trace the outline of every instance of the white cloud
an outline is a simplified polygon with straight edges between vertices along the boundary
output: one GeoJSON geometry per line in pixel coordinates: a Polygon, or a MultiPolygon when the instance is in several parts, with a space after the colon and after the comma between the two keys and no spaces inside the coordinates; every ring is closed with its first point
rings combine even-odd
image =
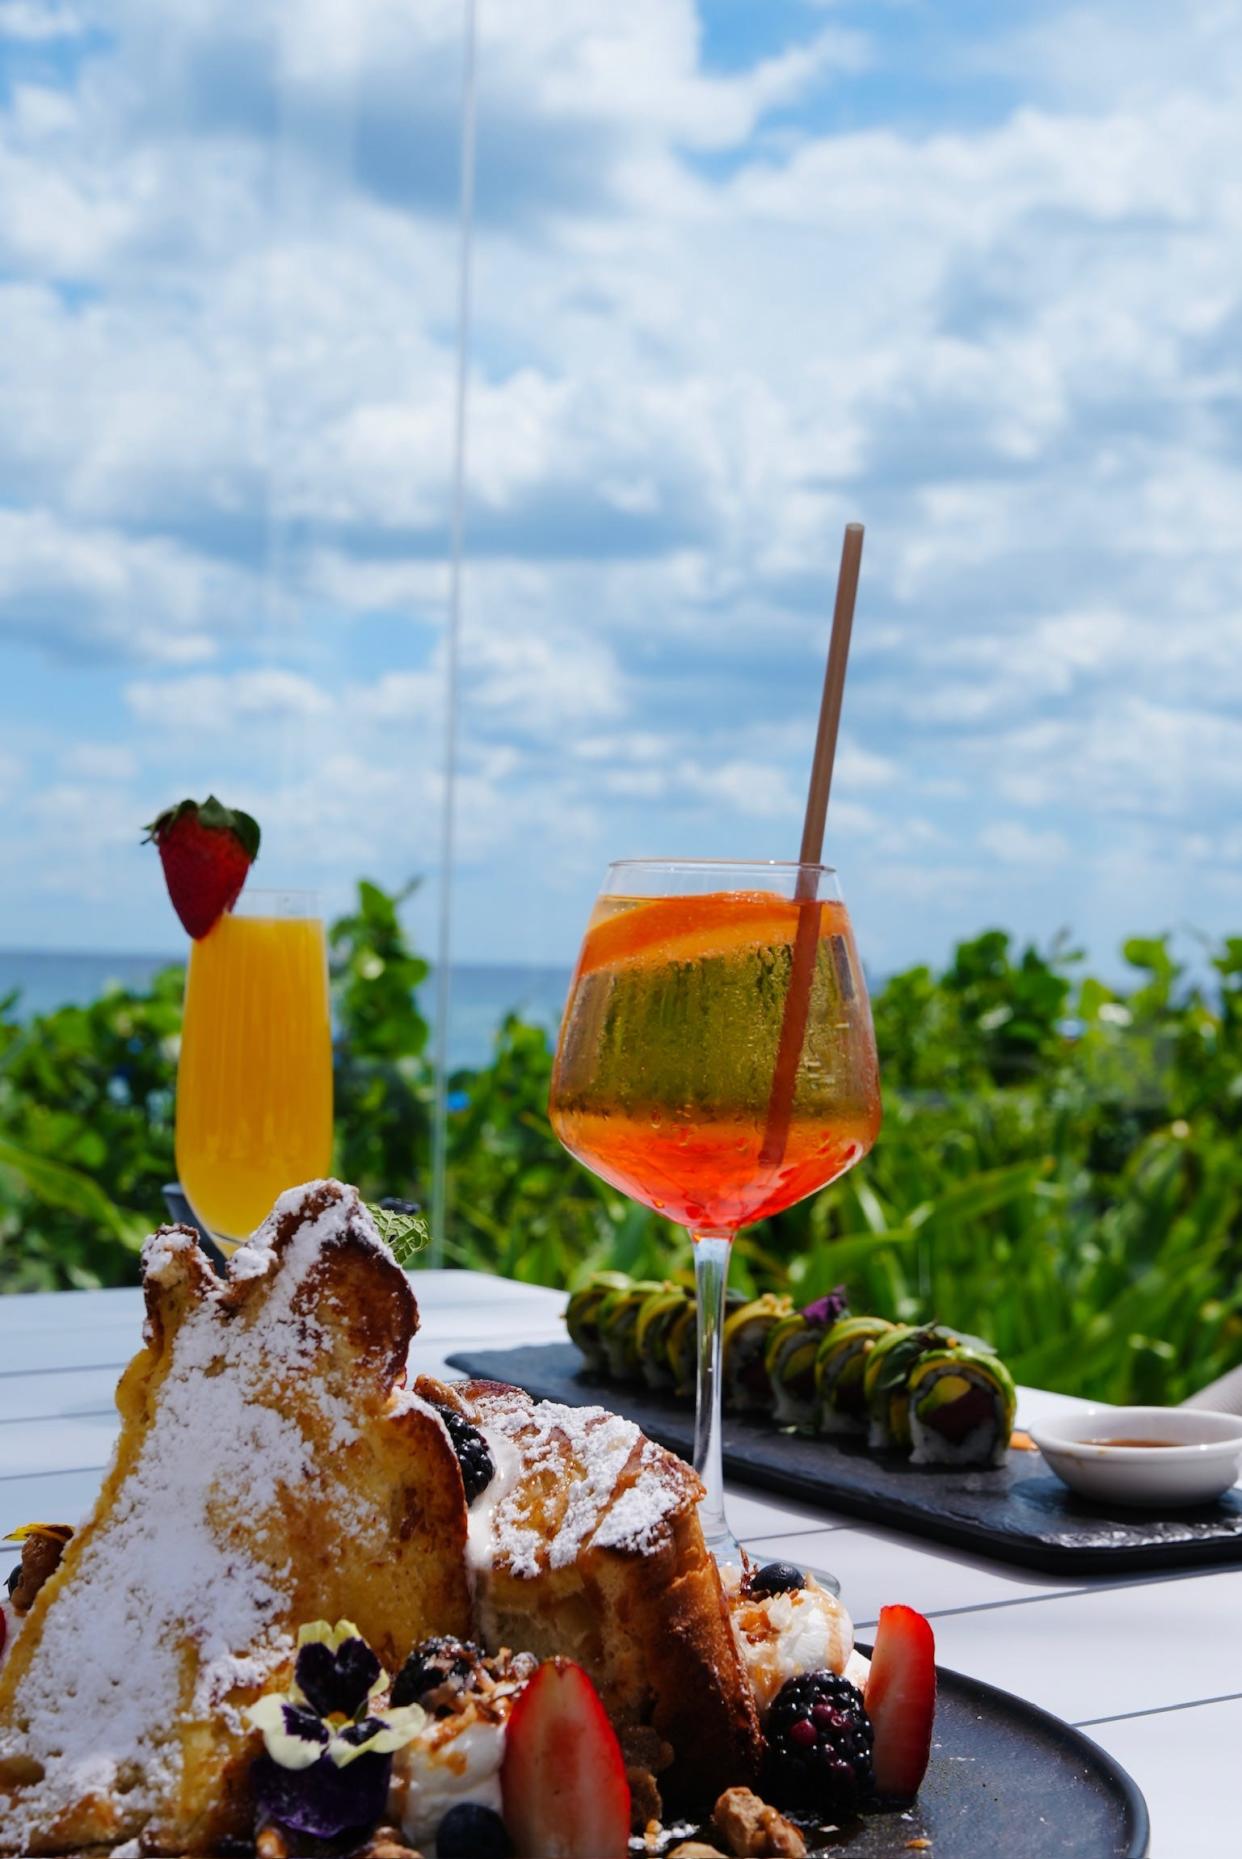
{"type": "MultiPolygon", "coordinates": [[[[463,654],[462,820],[469,858],[492,859],[559,819],[584,864],[658,814],[685,835],[797,828],[819,675],[842,521],[861,513],[869,532],[832,831],[885,867],[891,899],[957,845],[962,871],[1052,861],[1143,809],[1171,833],[1236,804],[1241,779],[1232,723],[1242,692],[1237,329],[1242,328],[1240,28],[1211,0],[1172,24],[1149,5],[1080,7],[988,35],[988,56],[1021,90],[1023,107],[973,127],[840,129],[832,100],[865,65],[869,108],[886,83],[885,20],[863,37],[824,19],[746,70],[708,69],[691,1],[535,0],[483,10],[480,176],[463,654]]],[[[180,773],[238,766],[297,845],[300,819],[321,812],[329,863],[434,856],[441,722],[452,372],[454,139],[461,14],[455,0],[116,1],[108,38],[67,75],[14,85],[0,112],[0,633],[76,667],[120,661],[105,690],[138,731],[159,732],[180,773]],[[331,740],[334,780],[307,756],[331,740]]],[[[0,0],[0,30],[51,37],[79,17],[66,6],[0,0]]],[[[153,778],[145,743],[130,771],[84,747],[66,786],[153,778]]],[[[979,908],[979,888],[963,878],[956,910],[979,908]]]]}
{"type": "Polygon", "coordinates": [[[1054,830],[1037,830],[1019,821],[996,821],[981,829],[977,841],[983,849],[1005,862],[1041,866],[1055,865],[1067,857],[1071,848],[1062,834],[1054,830]]]}
{"type": "Polygon", "coordinates": [[[223,732],[290,721],[312,722],[329,714],[334,707],[330,696],[301,674],[273,668],[227,674],[201,674],[187,678],[133,682],[124,692],[130,711],[142,724],[163,729],[223,732]]]}
{"type": "Polygon", "coordinates": [[[0,38],[36,43],[77,36],[84,30],[83,22],[76,10],[55,0],[4,0],[0,5],[0,38]]]}
{"type": "Polygon", "coordinates": [[[674,785],[713,807],[724,807],[731,815],[763,820],[796,819],[801,810],[801,799],[792,789],[785,770],[743,759],[730,759],[717,764],[683,763],[674,776],[674,785]]]}
{"type": "Polygon", "coordinates": [[[79,741],[68,745],[64,759],[65,772],[85,779],[105,783],[127,783],[133,780],[138,771],[139,761],[134,750],[121,744],[98,742],[79,741]]]}
{"type": "Polygon", "coordinates": [[[174,664],[194,663],[210,656],[214,648],[209,621],[214,604],[226,602],[231,577],[169,542],[136,539],[117,529],[89,528],[68,523],[47,510],[0,509],[0,630],[58,652],[86,651],[174,664]]]}

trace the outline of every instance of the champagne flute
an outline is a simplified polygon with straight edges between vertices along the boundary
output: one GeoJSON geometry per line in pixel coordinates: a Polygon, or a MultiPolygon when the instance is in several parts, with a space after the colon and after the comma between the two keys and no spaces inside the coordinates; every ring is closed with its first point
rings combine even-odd
{"type": "Polygon", "coordinates": [[[822,864],[643,860],[611,864],[585,936],[561,1028],[550,1099],[552,1127],[569,1151],[604,1180],[687,1228],[693,1241],[698,1313],[698,1372],[694,1465],[706,1491],[700,1509],[705,1538],[718,1562],[740,1562],[740,1550],[725,1518],[721,1444],[721,1338],[731,1240],[740,1227],[780,1211],[839,1177],[872,1148],[881,1117],[875,1042],[864,979],[835,872],[822,864]],[[810,983],[796,1007],[795,954],[800,922],[810,983]]]}
{"type": "Polygon", "coordinates": [[[175,1148],[180,1183],[195,1215],[226,1254],[248,1237],[285,1189],[330,1173],[333,1129],[332,1058],[325,930],[315,894],[307,892],[248,889],[191,948],[177,1082],[175,1148]]]}

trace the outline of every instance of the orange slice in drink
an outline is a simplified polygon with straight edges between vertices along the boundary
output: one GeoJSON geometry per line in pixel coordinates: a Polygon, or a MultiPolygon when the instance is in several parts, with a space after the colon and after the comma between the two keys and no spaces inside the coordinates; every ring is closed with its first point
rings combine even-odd
{"type": "MultiPolygon", "coordinates": [[[[759,946],[776,946],[793,940],[801,906],[774,893],[757,891],[716,893],[656,899],[608,898],[588,931],[582,950],[579,973],[584,974],[615,966],[692,961],[759,946]]],[[[841,926],[841,906],[825,900],[819,904],[821,937],[841,926]]]]}

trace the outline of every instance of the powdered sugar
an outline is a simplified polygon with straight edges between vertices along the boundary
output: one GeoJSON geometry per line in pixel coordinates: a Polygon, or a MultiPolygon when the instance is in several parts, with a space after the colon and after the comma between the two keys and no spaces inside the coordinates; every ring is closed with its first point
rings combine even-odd
{"type": "Polygon", "coordinates": [[[197,1239],[187,1227],[165,1227],[151,1234],[144,1243],[141,1252],[141,1268],[144,1282],[162,1283],[166,1281],[172,1267],[181,1256],[197,1247],[197,1239]]]}
{"type": "MultiPolygon", "coordinates": [[[[547,1402],[491,1414],[482,1429],[500,1469],[504,1467],[504,1484],[472,1527],[472,1559],[478,1574],[500,1561],[514,1576],[535,1577],[543,1564],[555,1570],[571,1565],[588,1546],[649,1554],[667,1531],[667,1519],[686,1502],[683,1484],[668,1475],[666,1456],[644,1439],[635,1425],[597,1407],[580,1408],[547,1402]],[[548,1541],[539,1515],[531,1509],[531,1485],[546,1471],[560,1484],[571,1475],[564,1512],[555,1532],[548,1541]],[[519,1465],[511,1465],[515,1448],[519,1465]]],[[[488,1492],[476,1502],[485,1505],[488,1492]]]]}
{"type": "MultiPolygon", "coordinates": [[[[144,1284],[162,1284],[169,1281],[184,1254],[197,1250],[197,1237],[187,1226],[174,1226],[159,1229],[150,1235],[144,1243],[141,1252],[141,1271],[144,1284]]],[[[149,1347],[155,1338],[149,1314],[144,1320],[142,1331],[143,1340],[149,1347]]]]}
{"type": "Polygon", "coordinates": [[[601,1548],[616,1549],[642,1554],[654,1553],[667,1526],[666,1520],[671,1507],[669,1487],[659,1448],[644,1439],[639,1478],[620,1494],[605,1515],[594,1535],[593,1542],[601,1548]]]}
{"type": "MultiPolygon", "coordinates": [[[[0,1732],[0,1757],[19,1754],[41,1763],[45,1776],[31,1800],[6,1813],[5,1838],[23,1838],[92,1791],[116,1798],[122,1836],[137,1831],[176,1787],[182,1722],[222,1714],[229,1727],[241,1732],[240,1704],[290,1658],[285,1571],[264,1546],[267,1536],[279,1537],[281,1490],[300,1493],[319,1476],[317,1436],[343,1443],[354,1435],[348,1412],[308,1375],[323,1336],[305,1312],[292,1313],[293,1301],[330,1236],[372,1227],[352,1192],[330,1183],[330,1205],[294,1231],[270,1290],[233,1313],[224,1281],[204,1283],[171,1342],[171,1363],[159,1387],[154,1420],[101,1528],[82,1537],[77,1563],[50,1602],[36,1656],[19,1683],[0,1732]],[[194,1680],[190,1699],[183,1694],[187,1663],[194,1680]]],[[[181,1233],[157,1233],[143,1251],[148,1281],[164,1288],[198,1272],[181,1233]]],[[[271,1272],[276,1259],[274,1222],[234,1257],[242,1281],[271,1272]]],[[[309,1190],[296,1190],[278,1203],[277,1214],[295,1215],[309,1190]]]]}
{"type": "Polygon", "coordinates": [[[276,1261],[276,1243],[282,1224],[298,1214],[309,1198],[324,1195],[330,1196],[315,1219],[301,1224],[294,1245],[317,1256],[326,1242],[350,1230],[374,1244],[386,1257],[393,1258],[390,1249],[382,1239],[368,1210],[352,1188],[343,1190],[334,1181],[313,1181],[285,1191],[277,1200],[271,1212],[230,1261],[229,1276],[237,1282],[266,1276],[276,1261]]]}

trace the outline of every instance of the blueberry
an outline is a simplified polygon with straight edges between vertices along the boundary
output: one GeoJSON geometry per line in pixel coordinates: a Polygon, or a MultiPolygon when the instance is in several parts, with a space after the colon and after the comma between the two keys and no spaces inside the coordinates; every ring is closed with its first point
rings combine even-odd
{"type": "Polygon", "coordinates": [[[800,1590],[805,1586],[805,1578],[803,1572],[793,1565],[785,1562],[774,1562],[763,1567],[751,1574],[748,1585],[751,1593],[762,1596],[768,1596],[800,1590]]]}
{"type": "Polygon", "coordinates": [[[6,1585],[8,1594],[13,1595],[22,1578],[22,1565],[20,1560],[8,1574],[6,1585]]]}
{"type": "Polygon", "coordinates": [[[436,1849],[439,1859],[512,1859],[513,1845],[500,1816],[492,1809],[480,1804],[465,1802],[452,1807],[441,1820],[436,1835],[436,1849]]]}

